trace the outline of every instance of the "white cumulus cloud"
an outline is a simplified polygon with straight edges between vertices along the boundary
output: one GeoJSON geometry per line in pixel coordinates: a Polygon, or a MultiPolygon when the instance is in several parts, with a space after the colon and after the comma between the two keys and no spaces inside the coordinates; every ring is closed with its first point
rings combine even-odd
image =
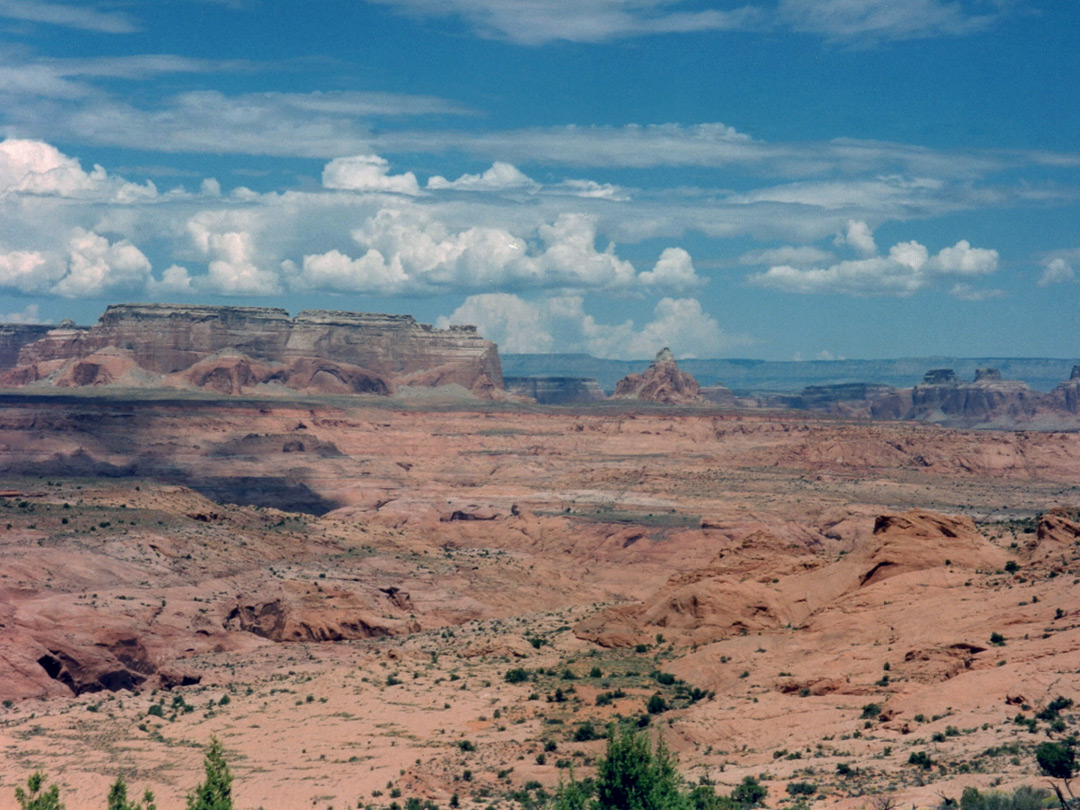
{"type": "Polygon", "coordinates": [[[366,192],[382,192],[415,195],[419,193],[419,186],[415,176],[411,171],[397,176],[389,174],[389,164],[385,159],[377,155],[356,155],[356,156],[336,158],[326,165],[322,174],[323,187],[330,189],[366,192]]]}
{"type": "MultiPolygon", "coordinates": [[[[194,219],[188,222],[188,231],[196,248],[208,262],[208,273],[193,282],[206,289],[225,295],[267,295],[280,293],[279,277],[276,272],[259,268],[255,262],[254,238],[250,232],[239,230],[212,230],[202,220],[194,219]]],[[[173,281],[182,284],[182,277],[176,272],[173,281]]]]}
{"type": "Polygon", "coordinates": [[[439,190],[482,191],[494,192],[508,190],[535,190],[540,187],[537,183],[512,164],[496,160],[490,168],[481,174],[465,174],[453,181],[437,175],[429,178],[427,185],[428,189],[439,190]]]}
{"type": "Polygon", "coordinates": [[[877,253],[877,246],[870,228],[865,222],[852,220],[848,220],[845,230],[836,236],[834,242],[838,247],[848,246],[854,249],[863,256],[871,256],[877,253]]]}
{"type": "Polygon", "coordinates": [[[150,181],[141,186],[109,176],[103,167],[96,165],[90,173],[84,172],[78,160],[64,154],[50,144],[37,140],[7,139],[0,143],[0,197],[12,194],[92,198],[108,197],[118,202],[131,202],[139,199],[156,197],[158,191],[150,181]]]}
{"type": "MultiPolygon", "coordinates": [[[[993,273],[998,267],[998,251],[972,247],[968,241],[962,240],[931,257],[926,247],[915,241],[902,242],[893,246],[887,255],[840,262],[824,268],[800,268],[789,265],[775,265],[764,273],[753,274],[746,279],[753,285],[797,293],[835,293],[859,296],[882,295],[908,296],[930,285],[936,277],[945,276],[969,277],[993,273]]],[[[988,296],[967,285],[954,287],[954,295],[964,300],[973,300],[976,295],[988,296]]]]}
{"type": "Polygon", "coordinates": [[[706,281],[697,275],[689,253],[681,248],[666,248],[652,270],[640,273],[638,279],[641,284],[647,287],[657,287],[681,292],[702,286],[706,281]]]}
{"type": "Polygon", "coordinates": [[[679,357],[718,356],[726,349],[741,342],[726,335],[714,318],[705,313],[699,301],[692,298],[663,298],[655,306],[652,319],[639,328],[630,320],[615,324],[603,324],[584,311],[582,296],[561,296],[531,302],[509,293],[488,293],[471,296],[449,316],[439,319],[438,324],[444,328],[451,324],[473,324],[486,337],[498,343],[501,351],[512,353],[583,352],[599,357],[626,359],[650,358],[667,345],[679,357]]]}
{"type": "Polygon", "coordinates": [[[364,252],[355,259],[337,250],[304,256],[300,269],[288,262],[284,267],[294,288],[390,294],[428,294],[457,289],[493,291],[523,288],[629,290],[638,286],[678,292],[699,286],[704,282],[696,275],[689,254],[680,249],[667,249],[652,270],[639,274],[630,262],[617,256],[613,243],[598,251],[596,220],[588,215],[564,213],[522,236],[503,228],[480,225],[456,230],[418,206],[383,208],[350,233],[364,252]]]}
{"type": "Polygon", "coordinates": [[[141,289],[151,277],[151,264],[145,255],[127,239],[111,243],[105,236],[76,227],[69,238],[68,247],[69,254],[67,271],[53,287],[52,292],[65,297],[99,296],[106,292],[122,289],[141,289]]]}
{"type": "Polygon", "coordinates": [[[38,251],[17,250],[6,252],[0,248],[0,287],[14,289],[25,293],[44,292],[64,273],[62,264],[49,254],[38,251]]]}
{"type": "Polygon", "coordinates": [[[161,280],[152,278],[147,281],[147,290],[151,295],[190,294],[197,292],[193,279],[186,268],[178,265],[173,265],[163,270],[161,280]]]}
{"type": "Polygon", "coordinates": [[[1059,251],[1045,257],[1042,262],[1043,271],[1038,281],[1040,287],[1077,281],[1076,266],[1080,264],[1080,249],[1059,251]]]}
{"type": "Polygon", "coordinates": [[[973,248],[967,240],[961,240],[955,246],[942,249],[931,262],[931,269],[939,273],[969,276],[985,275],[996,271],[998,263],[999,255],[997,251],[989,249],[973,248]]]}

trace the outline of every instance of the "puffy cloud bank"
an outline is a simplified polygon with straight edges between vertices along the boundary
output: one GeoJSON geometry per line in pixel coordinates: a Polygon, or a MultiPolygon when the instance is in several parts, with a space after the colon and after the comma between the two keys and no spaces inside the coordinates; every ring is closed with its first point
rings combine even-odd
{"type": "MultiPolygon", "coordinates": [[[[798,267],[791,264],[777,264],[762,273],[749,275],[748,280],[752,285],[796,293],[827,293],[860,296],[882,295],[909,296],[929,286],[942,277],[974,278],[997,271],[999,257],[996,250],[973,247],[966,239],[931,256],[925,246],[915,241],[896,243],[886,255],[876,255],[876,246],[869,228],[863,222],[849,222],[845,232],[836,239],[836,245],[849,245],[866,257],[843,261],[824,267],[798,267]]],[[[977,300],[978,296],[969,284],[957,284],[953,289],[963,300],[977,300]]]]}
{"type": "Polygon", "coordinates": [[[597,251],[597,227],[595,219],[587,215],[566,213],[536,228],[534,244],[506,229],[480,226],[455,229],[416,207],[385,207],[351,232],[353,240],[365,251],[355,259],[337,250],[304,256],[301,267],[287,266],[293,288],[388,294],[424,294],[442,290],[555,289],[626,291],[636,288],[684,291],[701,286],[705,281],[696,274],[690,255],[680,248],[667,248],[650,271],[638,273],[630,262],[616,256],[614,244],[597,251]]]}
{"type": "Polygon", "coordinates": [[[85,172],[77,160],[62,153],[50,144],[32,140],[8,139],[0,142],[0,198],[13,194],[18,194],[82,198],[110,199],[116,202],[126,202],[155,197],[158,191],[150,181],[142,186],[109,177],[104,168],[96,164],[90,173],[85,172]]]}
{"type": "Polygon", "coordinates": [[[584,312],[582,296],[564,296],[531,302],[513,294],[491,293],[471,296],[448,317],[439,319],[439,326],[444,328],[451,324],[474,324],[485,337],[498,343],[501,351],[511,353],[581,352],[604,358],[639,359],[651,357],[665,345],[680,357],[718,356],[728,349],[746,342],[726,335],[715,319],[705,313],[699,301],[692,298],[662,298],[654,307],[652,319],[639,328],[631,319],[615,324],[603,324],[584,312]]]}

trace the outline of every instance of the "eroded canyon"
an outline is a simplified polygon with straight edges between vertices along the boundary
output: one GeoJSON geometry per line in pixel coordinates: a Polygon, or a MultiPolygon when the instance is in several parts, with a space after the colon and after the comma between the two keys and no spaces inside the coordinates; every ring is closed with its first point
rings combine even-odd
{"type": "Polygon", "coordinates": [[[588,776],[609,723],[622,722],[664,736],[688,781],[706,777],[726,793],[747,774],[762,778],[771,807],[791,801],[786,784],[813,783],[817,801],[862,808],[881,795],[927,807],[968,787],[1040,783],[1031,750],[1053,730],[1035,716],[1055,698],[1079,699],[1080,433],[959,431],[928,425],[622,403],[556,409],[520,404],[434,405],[371,397],[224,398],[193,392],[85,392],[3,394],[1,416],[0,698],[1,794],[39,766],[61,785],[70,807],[98,806],[118,772],[134,787],[153,786],[163,809],[178,807],[200,773],[201,746],[215,733],[230,754],[239,808],[354,807],[416,798],[468,806],[527,807],[569,772],[588,776]],[[908,762],[923,751],[931,766],[908,762]]]}

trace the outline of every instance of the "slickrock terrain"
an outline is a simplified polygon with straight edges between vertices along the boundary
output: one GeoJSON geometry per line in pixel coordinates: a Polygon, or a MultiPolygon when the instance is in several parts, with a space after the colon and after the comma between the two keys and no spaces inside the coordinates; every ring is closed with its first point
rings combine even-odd
{"type": "Polygon", "coordinates": [[[697,381],[689,374],[679,369],[674,357],[669,349],[663,348],[656,356],[652,364],[642,374],[631,374],[619,381],[616,386],[614,397],[618,399],[625,399],[664,404],[689,404],[703,402],[697,381]]]}
{"type": "Polygon", "coordinates": [[[453,386],[486,398],[497,396],[504,385],[496,345],[481,338],[473,327],[453,327],[440,331],[407,316],[305,310],[292,319],[285,310],[273,308],[127,304],[109,306],[96,325],[86,329],[67,322],[54,329],[4,327],[0,337],[0,387],[44,385],[64,388],[90,386],[194,388],[232,395],[257,389],[265,393],[277,386],[309,393],[386,395],[404,390],[453,386]]]}
{"type": "Polygon", "coordinates": [[[706,777],[726,794],[748,774],[762,779],[772,808],[788,800],[787,784],[810,783],[822,803],[860,809],[883,797],[928,808],[971,787],[1040,784],[1033,746],[1074,729],[1078,720],[1054,698],[1080,701],[1080,622],[1076,610],[1080,565],[1080,433],[970,432],[913,423],[875,423],[636,405],[542,409],[534,405],[429,406],[369,398],[211,396],[197,392],[126,394],[124,400],[75,389],[0,394],[0,796],[40,766],[60,785],[68,807],[102,807],[109,783],[122,772],[134,790],[153,787],[163,810],[178,810],[200,776],[201,748],[212,733],[224,742],[241,808],[354,807],[408,800],[513,807],[541,804],[573,765],[579,777],[590,775],[609,722],[664,736],[688,781],[706,777]]]}

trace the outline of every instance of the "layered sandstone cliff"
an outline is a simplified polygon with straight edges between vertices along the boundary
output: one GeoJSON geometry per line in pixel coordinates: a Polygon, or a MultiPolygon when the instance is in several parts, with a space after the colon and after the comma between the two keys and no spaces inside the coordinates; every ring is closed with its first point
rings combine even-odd
{"type": "Polygon", "coordinates": [[[194,387],[231,395],[259,386],[279,386],[308,392],[393,394],[404,388],[455,385],[482,396],[493,396],[504,387],[496,345],[482,338],[473,327],[434,328],[406,316],[311,310],[291,318],[283,308],[184,306],[157,304],[110,305],[95,326],[85,328],[66,323],[43,332],[0,334],[0,386],[51,385],[60,387],[98,385],[194,387]]]}
{"type": "Polygon", "coordinates": [[[870,415],[877,418],[894,418],[954,424],[975,424],[995,422],[1016,423],[1028,421],[1036,417],[1041,411],[1055,410],[1047,396],[1018,381],[1003,380],[996,368],[977,369],[973,382],[960,381],[951,369],[937,369],[928,371],[921,383],[909,389],[899,389],[870,398],[870,415]]]}
{"type": "Polygon", "coordinates": [[[1034,427],[1045,428],[1072,427],[1080,413],[1080,366],[1075,366],[1070,379],[1049,392],[1041,392],[1020,381],[1004,379],[999,371],[993,368],[978,368],[972,381],[961,380],[952,369],[933,369],[927,372],[920,383],[910,388],[895,388],[890,386],[856,383],[807,387],[799,394],[770,394],[759,401],[763,406],[828,412],[849,417],[930,422],[950,426],[1034,427]]]}

